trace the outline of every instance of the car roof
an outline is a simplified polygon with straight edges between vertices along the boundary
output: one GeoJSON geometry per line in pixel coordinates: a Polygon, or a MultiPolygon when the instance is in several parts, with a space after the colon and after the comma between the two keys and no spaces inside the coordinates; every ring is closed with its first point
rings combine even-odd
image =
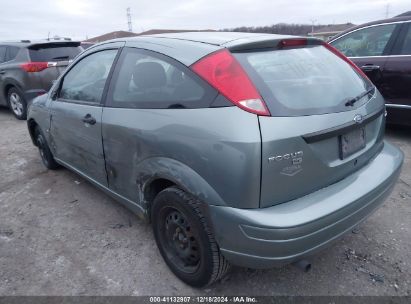
{"type": "Polygon", "coordinates": [[[103,42],[87,49],[91,51],[98,46],[104,44],[109,44],[115,42],[125,42],[126,46],[141,48],[164,54],[175,59],[188,66],[192,64],[201,58],[213,52],[223,48],[234,48],[239,46],[254,45],[257,43],[271,42],[289,38],[295,38],[298,36],[292,36],[269,34],[248,33],[236,32],[186,32],[182,33],[173,33],[149,35],[143,35],[134,37],[120,38],[103,42]]]}
{"type": "Polygon", "coordinates": [[[164,34],[146,35],[134,37],[126,38],[129,40],[135,40],[143,38],[152,38],[174,39],[191,41],[200,43],[204,43],[219,46],[223,46],[228,44],[232,44],[236,41],[240,40],[243,42],[246,40],[251,40],[280,39],[288,38],[293,36],[270,34],[255,33],[233,32],[223,32],[217,31],[215,32],[193,32],[171,33],[164,34]]]}
{"type": "Polygon", "coordinates": [[[285,39],[302,38],[310,40],[319,40],[315,38],[285,35],[268,34],[233,32],[223,32],[195,32],[173,33],[149,35],[142,35],[134,37],[119,38],[102,42],[94,45],[86,50],[86,54],[94,50],[99,49],[105,45],[109,48],[111,44],[121,42],[126,46],[149,50],[160,53],[175,59],[188,66],[189,66],[203,57],[222,48],[229,48],[231,51],[250,50],[263,47],[269,47],[273,45],[277,45],[279,41],[285,39]]]}
{"type": "Polygon", "coordinates": [[[366,27],[376,25],[390,23],[402,22],[411,21],[411,16],[403,16],[401,17],[396,17],[385,19],[378,20],[362,24],[348,29],[333,37],[330,41],[333,41],[342,36],[352,31],[366,27]]]}

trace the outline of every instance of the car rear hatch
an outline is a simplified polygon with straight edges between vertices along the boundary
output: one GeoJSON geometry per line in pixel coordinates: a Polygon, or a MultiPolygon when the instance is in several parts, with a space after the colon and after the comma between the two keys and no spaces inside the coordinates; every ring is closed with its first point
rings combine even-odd
{"type": "Polygon", "coordinates": [[[260,207],[267,207],[295,199],[327,186],[347,177],[363,166],[376,155],[383,145],[384,115],[384,100],[367,78],[345,57],[328,45],[314,39],[287,38],[283,40],[232,46],[231,53],[240,63],[261,95],[270,114],[259,116],[262,144],[262,162],[260,207]]]}
{"type": "Polygon", "coordinates": [[[23,65],[23,68],[28,72],[35,72],[37,77],[39,77],[43,87],[47,90],[51,87],[52,81],[58,78],[61,73],[65,70],[68,65],[82,50],[80,42],[66,41],[51,42],[33,44],[28,47],[29,55],[31,61],[23,65]]]}

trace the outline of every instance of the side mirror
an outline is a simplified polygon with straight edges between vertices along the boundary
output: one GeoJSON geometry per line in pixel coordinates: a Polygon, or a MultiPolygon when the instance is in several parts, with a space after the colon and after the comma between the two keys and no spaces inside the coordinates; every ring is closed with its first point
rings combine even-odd
{"type": "Polygon", "coordinates": [[[57,95],[57,88],[55,91],[54,89],[51,93],[51,98],[52,100],[56,100],[57,98],[58,93],[57,95]]]}

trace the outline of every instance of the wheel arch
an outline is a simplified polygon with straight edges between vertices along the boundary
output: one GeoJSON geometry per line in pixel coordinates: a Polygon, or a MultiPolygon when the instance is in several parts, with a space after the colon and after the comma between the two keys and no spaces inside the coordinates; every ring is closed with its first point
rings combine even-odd
{"type": "Polygon", "coordinates": [[[3,94],[5,100],[8,102],[8,93],[11,88],[15,88],[20,91],[22,91],[21,85],[16,81],[12,79],[5,79],[4,82],[3,88],[1,93],[3,94]]]}
{"type": "Polygon", "coordinates": [[[191,168],[184,164],[176,160],[162,157],[156,157],[145,160],[138,170],[139,181],[144,204],[147,211],[148,218],[150,219],[151,205],[157,194],[168,187],[175,186],[195,197],[204,205],[218,205],[222,206],[226,205],[220,196],[207,181],[191,168]]]}
{"type": "Polygon", "coordinates": [[[27,125],[30,137],[34,145],[37,146],[37,144],[35,138],[35,128],[39,126],[38,125],[36,121],[32,118],[27,120],[27,125]]]}
{"type": "Polygon", "coordinates": [[[10,83],[9,83],[5,85],[4,88],[3,93],[6,100],[8,97],[8,93],[10,89],[14,87],[14,85],[10,83]]]}

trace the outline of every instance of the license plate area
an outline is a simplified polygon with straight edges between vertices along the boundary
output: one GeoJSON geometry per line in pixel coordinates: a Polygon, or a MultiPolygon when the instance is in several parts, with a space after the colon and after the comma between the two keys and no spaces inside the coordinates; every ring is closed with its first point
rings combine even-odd
{"type": "Polygon", "coordinates": [[[340,159],[344,159],[348,157],[362,149],[365,148],[366,144],[365,130],[364,128],[360,128],[339,136],[340,159]]]}

